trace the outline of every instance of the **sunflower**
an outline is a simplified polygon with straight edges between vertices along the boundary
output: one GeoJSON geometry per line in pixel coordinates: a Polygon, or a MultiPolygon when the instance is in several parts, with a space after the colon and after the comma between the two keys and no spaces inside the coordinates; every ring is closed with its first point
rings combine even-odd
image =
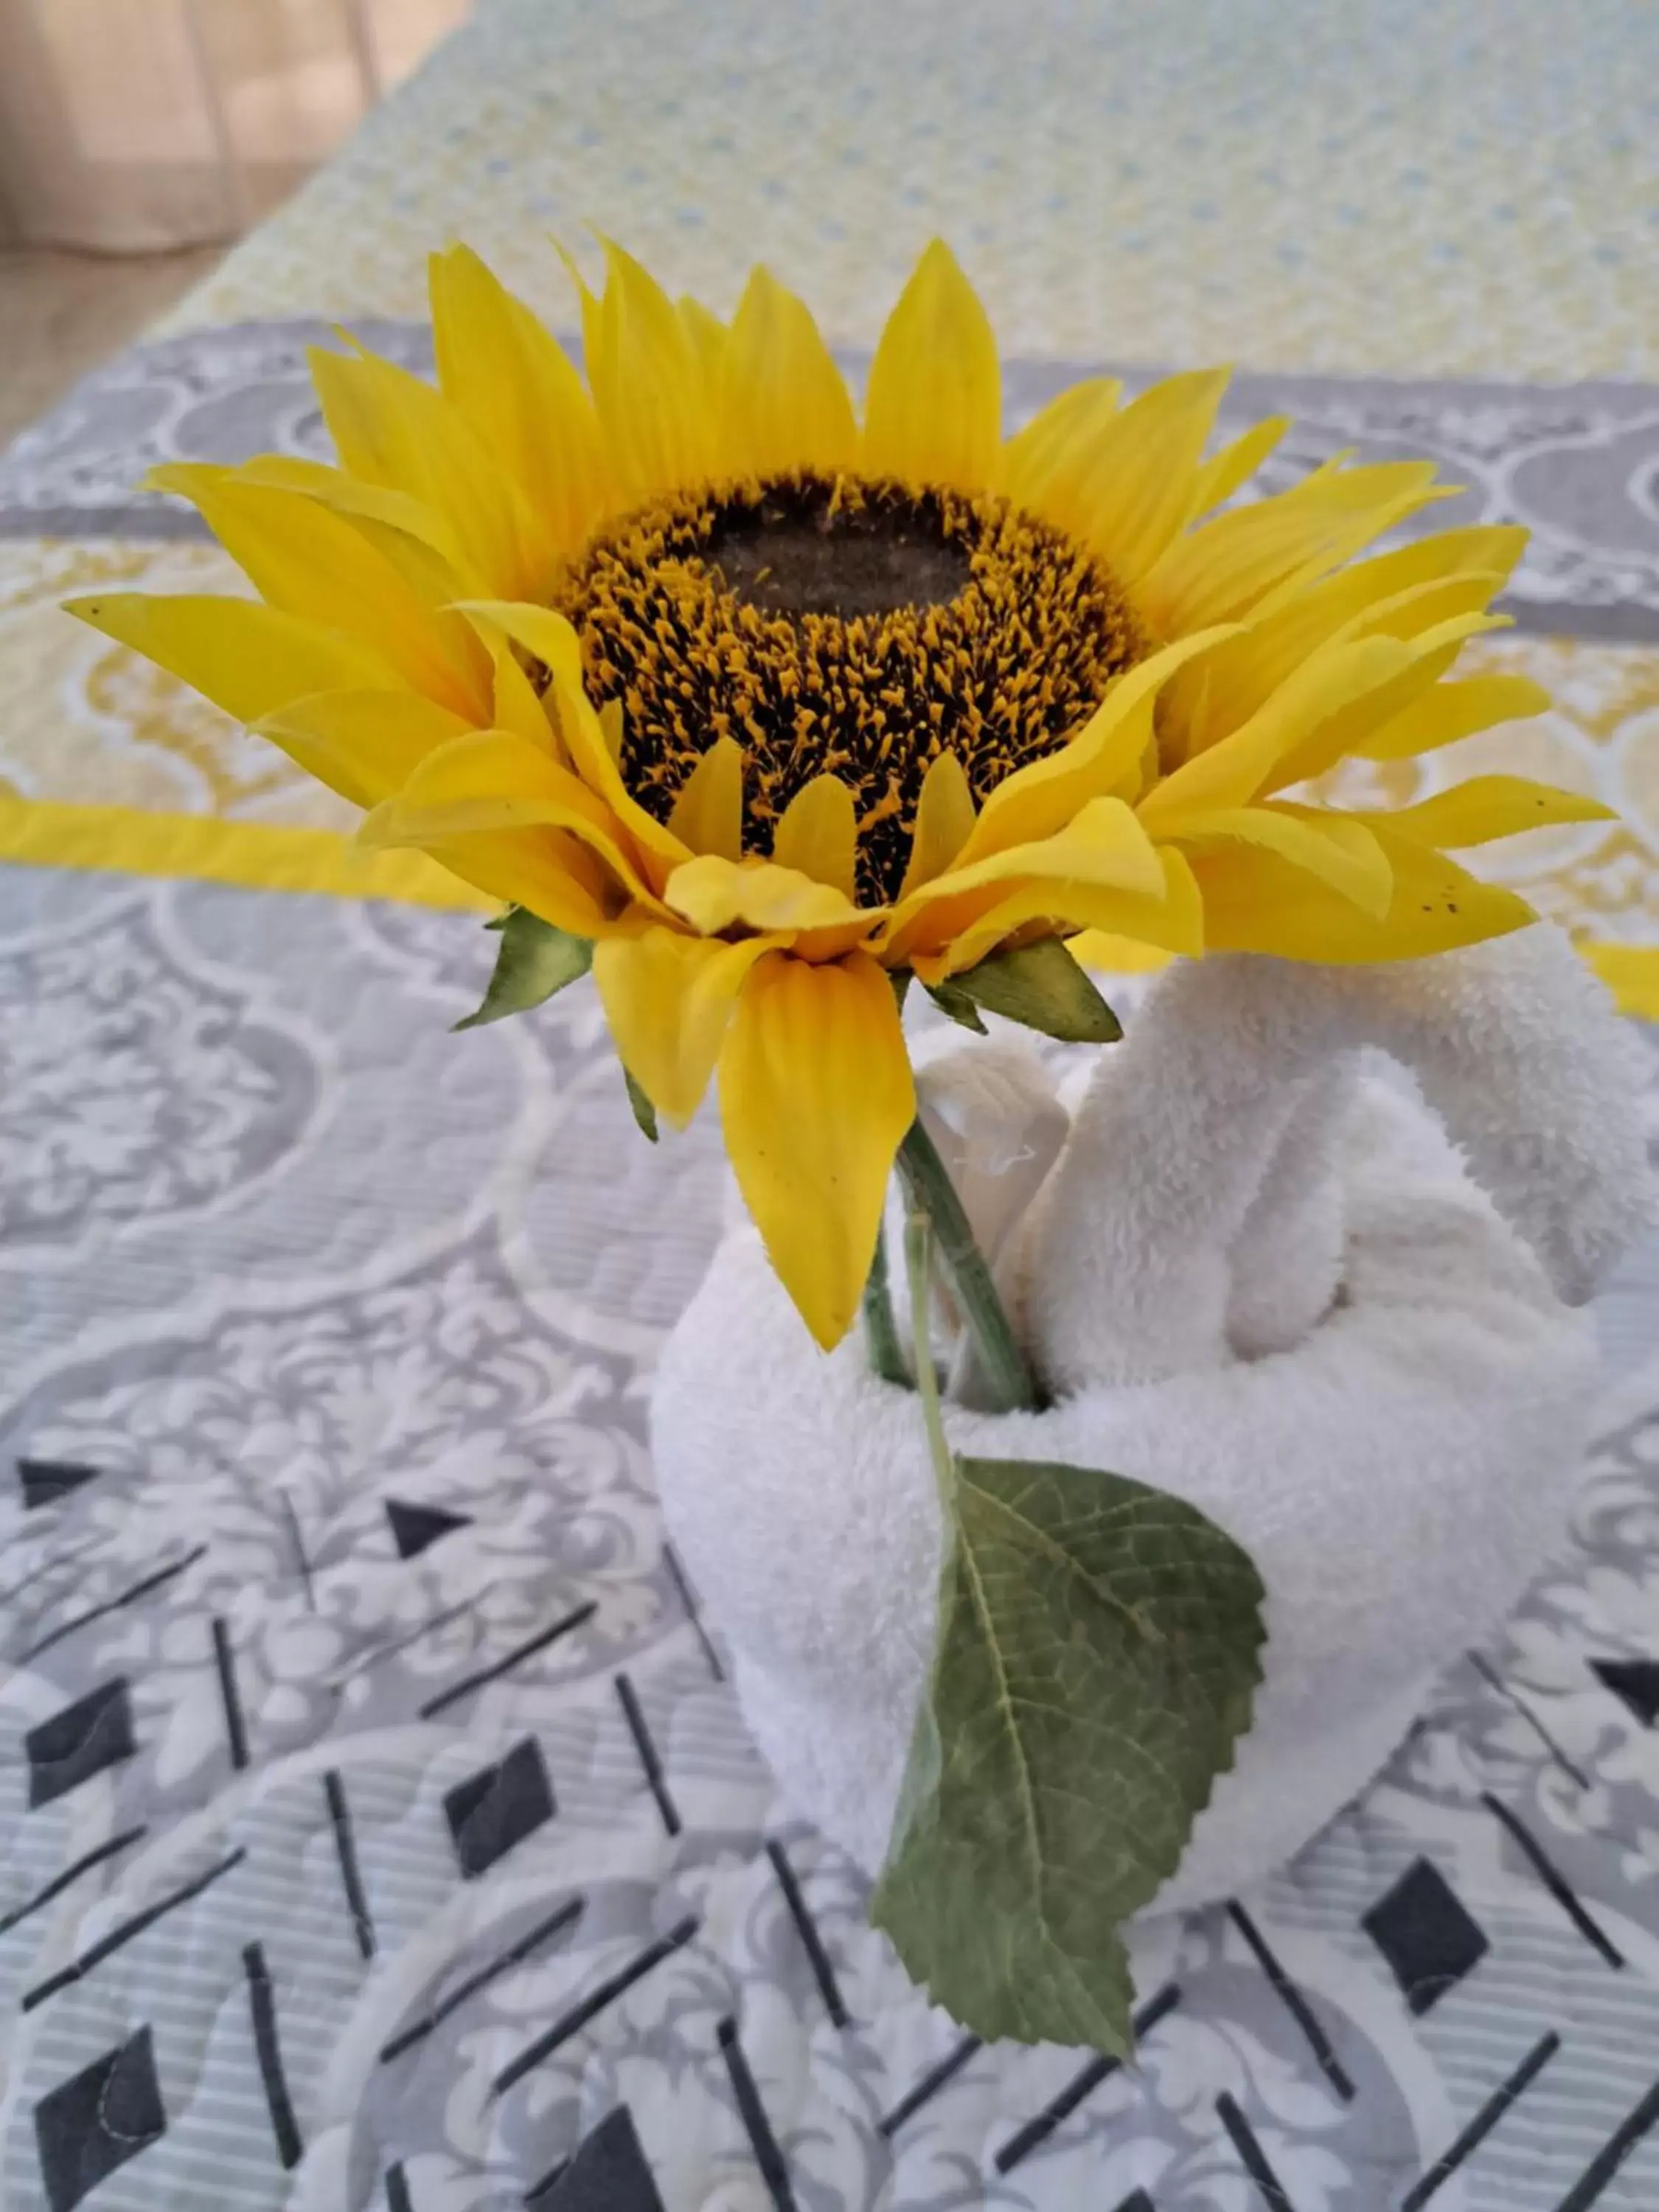
{"type": "Polygon", "coordinates": [[[895,978],[910,975],[942,994],[1009,949],[1090,930],[1187,956],[1224,946],[1329,961],[1415,957],[1510,931],[1532,917],[1519,897],[1475,880],[1443,850],[1603,810],[1520,779],[1486,776],[1395,813],[1341,812],[1287,795],[1348,755],[1405,758],[1548,703],[1524,678],[1449,674],[1516,561],[1523,532],[1455,528],[1361,561],[1367,546],[1446,494],[1428,464],[1331,462],[1274,496],[1237,499],[1288,425],[1271,421],[1210,452],[1224,371],[1176,375],[1128,400],[1113,380],[1079,381],[1006,441],[996,349],[986,314],[948,249],[925,252],[880,337],[860,416],[805,306],[757,269],[728,326],[610,246],[602,295],[579,285],[586,381],[537,319],[463,246],[433,258],[436,387],[368,351],[313,353],[313,377],[339,461],[162,467],[152,481],[192,501],[261,598],[97,596],[71,611],[182,678],[356,804],[373,843],[420,848],[482,890],[590,945],[599,994],[629,1080],[674,1125],[691,1118],[717,1069],[726,1139],[741,1188],[781,1277],[819,1343],[836,1344],[858,1310],[892,1160],[915,1109],[895,978]]]}

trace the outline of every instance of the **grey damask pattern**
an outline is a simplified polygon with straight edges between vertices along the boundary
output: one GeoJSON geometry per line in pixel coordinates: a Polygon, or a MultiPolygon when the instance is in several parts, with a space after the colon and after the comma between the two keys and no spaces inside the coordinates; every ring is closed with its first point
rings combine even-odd
{"type": "Polygon", "coordinates": [[[1628,1277],[1613,1310],[1621,1372],[1570,1547],[1498,1643],[1455,1670],[1388,1772],[1278,1880],[1230,1908],[1137,1935],[1142,2063],[1131,2073],[1079,2051],[975,2047],[922,2002],[869,1923],[861,1878],[779,1803],[659,1522],[642,1436],[651,1353],[711,1248],[724,1200],[714,1129],[650,1148],[635,1131],[586,986],[528,1020],[452,1038],[447,1024],[476,997],[489,946],[470,921],[422,910],[32,870],[0,872],[7,1035],[42,989],[88,1010],[16,1063],[0,1115],[11,1218],[60,1231],[0,1243],[0,2024],[7,2054],[0,2172],[18,2212],[1646,2212],[1659,2194],[1659,1411],[1651,1265],[1628,1277]],[[83,1091],[100,1098],[116,1164],[166,1155],[142,1175],[88,1175],[69,1204],[50,1135],[83,1091]]]}
{"type": "Polygon", "coordinates": [[[315,1103],[315,1070],[304,1042],[258,1017],[246,996],[168,945],[151,909],[106,908],[83,915],[78,926],[0,951],[0,998],[9,1011],[0,1057],[9,1105],[0,1130],[0,1238],[16,1245],[69,1242],[135,1217],[189,1213],[258,1178],[304,1128],[315,1103]]]}
{"type": "MultiPolygon", "coordinates": [[[[329,459],[330,447],[307,371],[306,351],[313,344],[338,346],[337,335],[321,323],[289,321],[233,327],[198,338],[165,340],[130,349],[84,380],[58,407],[22,433],[0,457],[0,535],[44,535],[169,537],[198,534],[199,526],[182,503],[141,488],[145,471],[171,459],[232,464],[263,450],[329,459]]],[[[415,369],[430,371],[430,334],[421,327],[366,319],[356,333],[377,350],[415,369]]]]}
{"type": "MultiPolygon", "coordinates": [[[[1556,387],[1243,374],[1231,387],[1221,427],[1234,430],[1271,413],[1291,413],[1297,426],[1262,477],[1274,489],[1345,448],[1374,459],[1426,455],[1464,492],[1433,511],[1433,521],[1521,520],[1534,535],[1505,605],[1522,624],[1560,634],[1629,640],[1659,637],[1659,390],[1632,384],[1587,383],[1556,387]]],[[[327,325],[297,320],[214,330],[137,347],[95,374],[0,459],[0,534],[155,537],[198,535],[200,523],[180,502],[137,489],[147,469],[169,459],[235,462],[267,449],[322,458],[328,447],[305,370],[307,346],[340,343],[327,325]]],[[[1091,369],[1079,364],[1012,362],[1005,378],[1010,422],[1022,422],[1047,398],[1091,369]]],[[[423,326],[369,319],[356,334],[412,368],[430,368],[430,336],[423,326]]],[[[1123,372],[1133,386],[1147,380],[1145,368],[1123,372]]],[[[858,377],[865,361],[848,355],[844,364],[858,377]]]]}

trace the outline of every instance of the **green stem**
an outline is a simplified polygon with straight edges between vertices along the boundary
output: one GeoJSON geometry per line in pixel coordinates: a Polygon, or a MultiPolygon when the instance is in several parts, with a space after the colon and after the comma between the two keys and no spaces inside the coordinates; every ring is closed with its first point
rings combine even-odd
{"type": "Polygon", "coordinates": [[[905,1247],[916,1386],[921,1396],[930,1452],[943,1501],[950,1499],[955,1477],[954,1464],[944,1426],[940,1395],[930,1334],[932,1224],[926,1212],[915,1212],[907,1218],[905,1247]]]}
{"type": "Polygon", "coordinates": [[[911,1209],[927,1217],[951,1291],[973,1342],[992,1411],[1039,1410],[1042,1402],[1030,1366],[1009,1323],[986,1262],[945,1164],[918,1117],[900,1146],[896,1158],[911,1209]]]}
{"type": "Polygon", "coordinates": [[[908,1388],[912,1386],[895,1319],[890,1294],[885,1224],[878,1229],[873,1259],[863,1296],[862,1309],[868,1357],[872,1371],[884,1381],[908,1388]]]}

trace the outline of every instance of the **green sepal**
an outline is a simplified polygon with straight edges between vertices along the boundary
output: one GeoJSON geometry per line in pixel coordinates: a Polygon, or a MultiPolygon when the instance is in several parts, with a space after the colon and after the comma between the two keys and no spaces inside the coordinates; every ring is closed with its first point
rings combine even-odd
{"type": "Polygon", "coordinates": [[[1264,1590],[1252,1560],[1229,1536],[1186,1501],[1114,1474],[1055,1463],[957,1460],[943,1494],[948,1524],[935,1647],[887,1859],[871,1912],[914,1978],[966,2029],[983,2038],[1089,2046],[1127,2058],[1132,2047],[1132,1984],[1121,1929],[1174,1872],[1218,1775],[1230,1768],[1261,1678],[1264,1590]]]}
{"type": "Polygon", "coordinates": [[[982,1036],[988,1034],[986,1025],[972,998],[951,979],[935,985],[926,986],[927,995],[953,1022],[982,1036]]]}
{"type": "Polygon", "coordinates": [[[485,927],[499,931],[501,941],[493,973],[480,1007],[453,1026],[459,1032],[538,1006],[589,971],[592,962],[592,944],[556,927],[524,908],[514,906],[485,927]]]}
{"type": "Polygon", "coordinates": [[[950,977],[950,987],[977,1006],[1063,1042],[1116,1042],[1123,1033],[1115,1013],[1061,939],[1050,937],[1018,949],[995,951],[972,969],[950,977]]]}
{"type": "Polygon", "coordinates": [[[656,1111],[650,1097],[631,1073],[624,1067],[623,1071],[627,1093],[635,1121],[644,1135],[653,1144],[659,1142],[659,1130],[656,1111]]]}

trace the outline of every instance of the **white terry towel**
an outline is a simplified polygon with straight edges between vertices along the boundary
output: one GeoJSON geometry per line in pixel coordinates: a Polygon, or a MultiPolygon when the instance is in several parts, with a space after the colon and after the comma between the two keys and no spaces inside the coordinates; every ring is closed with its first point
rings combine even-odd
{"type": "MultiPolygon", "coordinates": [[[[1183,1908],[1230,1893],[1291,1855],[1361,1787],[1408,1727],[1431,1675],[1510,1607],[1559,1534],[1583,1441],[1595,1368],[1589,1321],[1571,1310],[1650,1217],[1652,1204],[1619,1024],[1565,946],[1540,932],[1409,970],[1342,971],[1223,959],[1172,972],[1095,1073],[1059,1162],[1003,1260],[1032,1351],[1059,1395],[1042,1416],[946,1413],[958,1450],[1109,1467],[1193,1500],[1250,1550],[1267,1586],[1269,1639],[1254,1725],[1157,1905],[1183,1908]],[[1504,1209],[1479,1188],[1426,1109],[1352,1065],[1367,1036],[1408,1059],[1504,1209]]],[[[669,1525],[732,1650],[744,1709],[787,1796],[869,1870],[880,1864],[931,1644],[939,1547],[939,1508],[915,1397],[872,1378],[856,1337],[826,1358],[815,1350],[749,1231],[729,1237],[665,1353],[653,1404],[653,1440],[669,1525]]],[[[975,1081],[959,1091],[1036,1111],[1028,1085],[975,1081]]],[[[951,1082],[946,1061],[927,1075],[934,1108],[951,1082]]]]}
{"type": "Polygon", "coordinates": [[[1376,969],[1298,967],[1239,957],[1182,965],[1167,975],[1121,1047],[1103,1054],[1028,1238],[1024,1288],[1032,1345],[1053,1388],[1153,1378],[1217,1365],[1231,1355],[1294,1346],[1324,1311],[1338,1287],[1343,1239],[1334,1185],[1335,1149],[1358,1047],[1372,1043],[1407,1066],[1466,1154],[1471,1175],[1540,1259],[1564,1303],[1583,1304],[1650,1216],[1650,1183],[1637,1106],[1638,1048],[1560,933],[1543,927],[1438,960],[1376,969]]]}

